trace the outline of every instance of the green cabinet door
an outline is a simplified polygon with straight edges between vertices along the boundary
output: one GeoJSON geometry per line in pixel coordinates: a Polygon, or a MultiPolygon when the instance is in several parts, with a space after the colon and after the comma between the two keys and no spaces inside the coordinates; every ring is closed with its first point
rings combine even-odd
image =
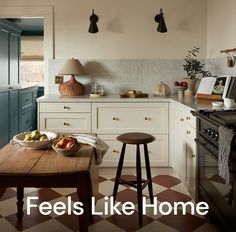
{"type": "Polygon", "coordinates": [[[20,43],[20,37],[18,34],[10,33],[10,39],[9,37],[10,45],[10,60],[9,58],[10,65],[10,71],[9,84],[15,84],[19,83],[19,61],[20,43]]]}
{"type": "Polygon", "coordinates": [[[19,90],[17,89],[18,90],[13,90],[9,91],[9,97],[10,101],[9,108],[10,106],[9,111],[10,129],[9,133],[10,141],[13,137],[13,136],[19,133],[19,90]]]}
{"type": "Polygon", "coordinates": [[[0,27],[0,70],[0,85],[7,85],[9,80],[8,69],[9,71],[9,46],[8,42],[9,36],[9,32],[4,29],[1,29],[0,27]]]}
{"type": "Polygon", "coordinates": [[[9,141],[9,93],[8,91],[6,92],[0,92],[0,113],[1,111],[0,118],[0,148],[7,144],[9,141]]]}

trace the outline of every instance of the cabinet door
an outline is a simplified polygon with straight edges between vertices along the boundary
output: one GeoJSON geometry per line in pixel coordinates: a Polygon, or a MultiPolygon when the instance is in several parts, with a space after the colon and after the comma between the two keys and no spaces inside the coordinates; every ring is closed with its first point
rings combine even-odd
{"type": "Polygon", "coordinates": [[[186,153],[187,167],[187,171],[186,186],[193,199],[196,200],[197,186],[197,168],[196,149],[196,144],[188,138],[186,138],[186,153]]]}
{"type": "Polygon", "coordinates": [[[12,33],[10,33],[9,42],[10,40],[10,74],[9,81],[10,79],[10,84],[15,84],[19,83],[19,60],[20,42],[20,36],[16,34],[12,33]]]}
{"type": "Polygon", "coordinates": [[[1,68],[0,75],[0,85],[7,85],[9,81],[9,77],[8,73],[9,67],[9,34],[6,30],[2,29],[0,29],[0,70],[1,68]]]}
{"type": "Polygon", "coordinates": [[[179,175],[180,179],[184,182],[186,181],[186,148],[184,139],[185,129],[184,118],[183,111],[182,107],[176,104],[174,110],[174,114],[173,121],[174,119],[173,137],[174,155],[173,160],[174,158],[173,166],[178,175],[179,175]]]}
{"type": "Polygon", "coordinates": [[[18,134],[19,130],[19,91],[17,90],[13,90],[9,92],[10,98],[10,118],[9,116],[10,123],[10,129],[9,133],[10,139],[12,139],[14,135],[18,134]]]}
{"type": "Polygon", "coordinates": [[[3,92],[1,93],[0,94],[0,110],[1,114],[0,119],[0,148],[7,144],[9,141],[9,92],[3,92]]]}

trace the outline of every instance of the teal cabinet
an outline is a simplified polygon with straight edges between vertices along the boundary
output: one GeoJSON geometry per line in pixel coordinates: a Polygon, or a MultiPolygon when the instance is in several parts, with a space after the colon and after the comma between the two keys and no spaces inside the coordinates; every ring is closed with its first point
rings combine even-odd
{"type": "Polygon", "coordinates": [[[0,118],[0,148],[2,147],[9,142],[9,91],[5,91],[7,92],[0,92],[0,113],[1,111],[0,118]]]}
{"type": "Polygon", "coordinates": [[[12,139],[14,135],[18,134],[19,132],[19,90],[17,89],[15,90],[13,90],[9,91],[9,119],[10,123],[9,134],[10,139],[12,139]]]}
{"type": "Polygon", "coordinates": [[[29,88],[28,88],[20,90],[20,101],[19,109],[20,107],[19,126],[19,130],[21,134],[23,132],[35,130],[37,127],[37,105],[36,101],[38,94],[38,87],[31,87],[29,88]]]}
{"type": "Polygon", "coordinates": [[[7,85],[8,83],[8,82],[9,74],[8,76],[9,70],[9,53],[8,44],[9,32],[4,29],[1,29],[0,27],[0,65],[1,69],[0,74],[0,85],[7,85]]]}

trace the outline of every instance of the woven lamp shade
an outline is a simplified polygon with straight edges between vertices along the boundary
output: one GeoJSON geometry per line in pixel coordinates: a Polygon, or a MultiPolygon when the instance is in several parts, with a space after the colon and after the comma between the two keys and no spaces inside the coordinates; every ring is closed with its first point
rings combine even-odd
{"type": "Polygon", "coordinates": [[[59,85],[59,91],[62,96],[75,96],[84,95],[85,91],[85,89],[84,85],[79,82],[75,79],[75,75],[84,75],[86,74],[84,68],[80,62],[79,61],[79,60],[73,58],[68,60],[66,60],[68,61],[64,64],[59,73],[59,75],[71,75],[71,79],[70,80],[59,85]]]}

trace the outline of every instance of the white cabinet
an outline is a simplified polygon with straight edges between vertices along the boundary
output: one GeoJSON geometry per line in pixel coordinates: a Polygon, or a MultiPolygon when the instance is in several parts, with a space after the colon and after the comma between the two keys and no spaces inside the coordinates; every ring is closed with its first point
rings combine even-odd
{"type": "Polygon", "coordinates": [[[196,176],[197,167],[196,150],[196,146],[194,140],[196,136],[196,120],[194,116],[190,113],[191,109],[177,103],[174,103],[173,112],[173,151],[174,155],[173,160],[173,167],[179,176],[181,180],[185,185],[193,198],[196,199],[196,187],[197,183],[196,176]]]}
{"type": "MultiPolygon", "coordinates": [[[[104,158],[103,166],[117,166],[122,145],[123,144],[116,140],[116,137],[122,133],[131,132],[143,132],[152,134],[157,139],[153,142],[148,144],[149,153],[151,164],[151,166],[169,166],[168,137],[168,103],[92,103],[92,131],[100,136],[111,147],[104,158]]],[[[124,166],[135,166],[135,161],[136,147],[132,145],[127,145],[127,150],[126,152],[124,166]]],[[[143,149],[141,146],[141,153],[143,149]]]]}
{"type": "Polygon", "coordinates": [[[59,102],[52,103],[39,103],[38,109],[39,111],[39,124],[38,126],[40,130],[46,130],[55,132],[60,133],[91,133],[91,103],[75,103],[67,102],[63,103],[59,102]]]}
{"type": "Polygon", "coordinates": [[[168,134],[168,103],[95,103],[92,105],[93,119],[93,132],[101,134],[118,134],[128,132],[135,132],[133,131],[141,132],[163,134],[168,134]]]}

